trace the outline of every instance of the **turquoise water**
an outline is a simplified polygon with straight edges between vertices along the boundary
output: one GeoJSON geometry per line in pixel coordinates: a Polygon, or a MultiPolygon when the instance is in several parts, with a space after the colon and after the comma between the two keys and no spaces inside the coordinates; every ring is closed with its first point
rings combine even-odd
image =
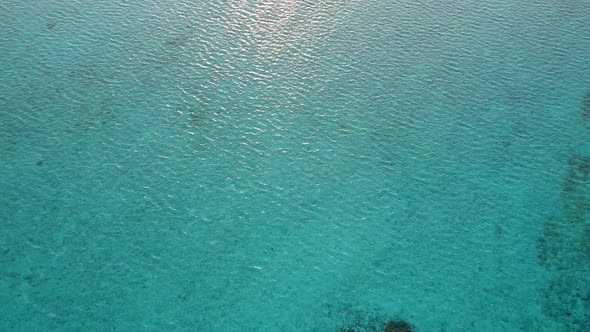
{"type": "Polygon", "coordinates": [[[37,331],[45,330],[328,331],[383,331],[388,320],[406,321],[418,331],[590,331],[590,1],[510,1],[354,0],[98,1],[2,0],[0,12],[0,330],[37,331]]]}

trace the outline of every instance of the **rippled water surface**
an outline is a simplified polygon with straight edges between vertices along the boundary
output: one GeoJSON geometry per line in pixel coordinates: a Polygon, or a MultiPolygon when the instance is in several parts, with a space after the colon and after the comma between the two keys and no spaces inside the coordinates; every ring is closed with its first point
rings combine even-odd
{"type": "Polygon", "coordinates": [[[389,321],[405,321],[417,331],[590,331],[590,2],[586,0],[540,1],[327,0],[123,1],[1,0],[0,9],[0,330],[45,330],[128,331],[151,330],[235,331],[384,331],[389,321]]]}

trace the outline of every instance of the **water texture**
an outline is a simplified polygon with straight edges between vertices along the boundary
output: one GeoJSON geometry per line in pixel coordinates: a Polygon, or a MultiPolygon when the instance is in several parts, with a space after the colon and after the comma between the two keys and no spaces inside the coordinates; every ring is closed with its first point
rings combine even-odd
{"type": "Polygon", "coordinates": [[[322,331],[390,331],[410,324],[415,331],[590,331],[590,1],[507,1],[354,0],[96,1],[2,0],[0,8],[0,330],[39,331],[55,330],[322,331]]]}

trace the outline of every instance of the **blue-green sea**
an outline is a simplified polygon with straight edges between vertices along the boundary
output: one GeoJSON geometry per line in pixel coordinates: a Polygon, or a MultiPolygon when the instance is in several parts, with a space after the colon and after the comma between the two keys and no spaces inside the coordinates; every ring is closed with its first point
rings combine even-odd
{"type": "Polygon", "coordinates": [[[326,331],[331,332],[590,331],[590,0],[468,0],[446,1],[422,0],[0,0],[0,331],[326,331]]]}

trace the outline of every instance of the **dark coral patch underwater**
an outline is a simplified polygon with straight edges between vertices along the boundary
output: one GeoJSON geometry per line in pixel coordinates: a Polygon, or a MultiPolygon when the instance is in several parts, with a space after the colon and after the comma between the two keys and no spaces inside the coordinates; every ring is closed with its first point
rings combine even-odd
{"type": "Polygon", "coordinates": [[[415,332],[414,327],[409,323],[405,321],[401,320],[386,320],[379,317],[375,315],[371,315],[365,319],[358,320],[358,319],[349,326],[339,329],[339,332],[415,332]]]}
{"type": "Polygon", "coordinates": [[[386,326],[384,331],[387,332],[413,332],[414,330],[412,326],[408,323],[404,321],[389,321],[386,326]]]}
{"type": "MultiPolygon", "coordinates": [[[[581,153],[576,153],[568,161],[566,177],[561,188],[558,212],[545,224],[543,234],[538,243],[539,249],[538,256],[540,264],[556,272],[557,276],[552,280],[545,292],[544,310],[547,315],[563,325],[566,331],[590,331],[590,180],[590,157],[581,153]]],[[[585,97],[582,103],[581,116],[584,121],[583,126],[587,127],[590,120],[590,91],[585,97]]],[[[590,138],[590,132],[586,132],[586,140],[590,138]]]]}

